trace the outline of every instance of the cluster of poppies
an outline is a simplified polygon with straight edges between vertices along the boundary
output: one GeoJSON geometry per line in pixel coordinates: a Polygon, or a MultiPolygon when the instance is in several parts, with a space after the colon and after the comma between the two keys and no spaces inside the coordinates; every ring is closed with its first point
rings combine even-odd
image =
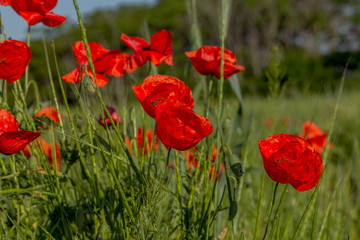
{"type": "MultiPolygon", "coordinates": [[[[182,151],[189,150],[205,137],[212,133],[213,129],[210,121],[204,117],[196,114],[193,110],[194,102],[191,91],[184,82],[174,77],[162,75],[154,75],[146,78],[143,83],[133,87],[134,92],[140,103],[147,114],[156,120],[156,133],[157,137],[167,149],[172,148],[182,151]]],[[[313,123],[305,122],[303,127],[304,133],[300,136],[285,134],[276,134],[258,142],[265,169],[270,178],[279,183],[289,183],[298,191],[308,190],[317,185],[323,171],[323,167],[321,155],[327,141],[327,134],[313,123]]],[[[108,50],[96,42],[89,42],[91,58],[95,68],[95,77],[90,69],[85,46],[80,40],[73,45],[73,52],[79,66],[61,78],[65,81],[71,83],[78,83],[87,75],[99,87],[106,85],[109,80],[104,75],[119,77],[132,72],[149,61],[158,67],[163,62],[169,65],[173,65],[172,50],[172,36],[166,29],[154,33],[149,42],[142,38],[129,36],[125,34],[121,34],[121,41],[135,52],[130,55],[119,50],[108,50]]],[[[57,5],[57,0],[40,1],[36,0],[0,0],[1,5],[10,6],[27,22],[29,27],[40,22],[49,27],[56,27],[62,24],[67,18],[50,11],[57,5]]],[[[26,43],[15,40],[6,40],[0,43],[0,78],[12,83],[22,76],[31,59],[31,53],[26,43]]],[[[40,136],[40,132],[19,131],[19,125],[14,116],[4,109],[0,109],[0,152],[4,154],[13,154],[25,148],[24,155],[31,157],[28,144],[40,136]]],[[[185,53],[192,63],[194,67],[200,74],[221,77],[221,62],[222,48],[214,46],[202,46],[198,50],[185,53]]],[[[236,64],[236,57],[230,50],[223,49],[224,62],[223,67],[223,77],[227,79],[236,73],[243,71],[244,67],[236,64]]],[[[148,152],[143,140],[143,135],[147,137],[150,149],[152,143],[153,133],[148,130],[145,135],[140,127],[137,133],[138,148],[144,149],[144,153],[148,152]]],[[[52,145],[46,143],[44,139],[40,139],[36,146],[41,146],[51,165],[54,166],[52,145]]],[[[57,113],[50,108],[36,114],[44,114],[55,122],[59,121],[57,113]]],[[[188,159],[190,172],[193,164],[197,167],[197,162],[192,151],[188,151],[184,157],[188,159]]],[[[122,121],[113,108],[108,107],[112,120],[118,124],[122,121]]],[[[57,166],[60,170],[59,147],[56,142],[55,147],[57,166]]],[[[105,119],[99,119],[99,123],[103,125],[111,123],[107,116],[105,119]]],[[[154,149],[159,148],[156,139],[154,149]]],[[[131,148],[128,140],[128,148],[131,148]]]]}
{"type": "Polygon", "coordinates": [[[27,22],[29,27],[36,24],[40,22],[49,27],[56,27],[61,25],[66,19],[66,17],[56,14],[50,11],[57,5],[57,0],[48,0],[44,1],[34,0],[0,0],[0,4],[4,6],[11,6],[13,10],[23,18],[27,22]]]}
{"type": "Polygon", "coordinates": [[[210,121],[203,116],[195,114],[193,110],[194,106],[194,101],[191,90],[187,87],[185,83],[174,77],[163,75],[153,75],[146,78],[142,84],[135,85],[133,88],[135,95],[138,99],[144,110],[151,117],[156,119],[156,135],[166,148],[170,147],[182,151],[187,150],[193,147],[202,139],[206,136],[212,133],[213,129],[210,121]]]}
{"type": "MultiPolygon", "coordinates": [[[[163,61],[169,65],[173,65],[172,52],[172,35],[166,30],[162,30],[155,33],[151,38],[151,43],[149,44],[145,39],[138,37],[131,37],[124,34],[121,35],[121,39],[123,43],[136,52],[130,55],[120,52],[120,49],[112,50],[108,50],[98,43],[94,42],[89,43],[92,62],[94,63],[96,83],[98,87],[102,87],[108,83],[108,79],[104,75],[120,77],[127,73],[131,73],[149,61],[150,61],[158,67],[163,61]]],[[[73,46],[73,52],[78,63],[78,67],[69,73],[63,76],[62,80],[71,83],[79,83],[85,75],[89,76],[93,83],[95,82],[94,77],[88,63],[87,54],[84,43],[82,41],[78,41],[73,46]]]]}
{"type": "MultiPolygon", "coordinates": [[[[34,0],[0,0],[0,5],[9,6],[27,22],[29,27],[40,22],[49,27],[56,27],[61,25],[66,19],[66,17],[56,14],[50,11],[57,5],[57,0],[48,0],[44,1],[34,0]]],[[[5,79],[9,84],[19,79],[24,73],[31,59],[31,53],[30,49],[25,42],[16,40],[6,40],[0,43],[0,79],[5,79]]]]}

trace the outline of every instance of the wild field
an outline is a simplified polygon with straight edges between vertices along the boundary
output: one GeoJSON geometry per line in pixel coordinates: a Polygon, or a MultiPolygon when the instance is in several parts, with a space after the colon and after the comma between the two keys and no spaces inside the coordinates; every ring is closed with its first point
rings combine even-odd
{"type": "MultiPolygon", "coordinates": [[[[195,1],[186,1],[188,14],[191,20],[191,51],[175,48],[171,31],[164,29],[152,32],[147,27],[144,36],[130,36],[125,32],[118,36],[127,50],[105,48],[99,43],[88,39],[89,32],[76,0],[72,0],[78,16],[78,31],[82,36],[67,50],[74,53],[74,59],[64,63],[66,59],[58,56],[55,42],[44,38],[41,54],[32,52],[30,37],[27,42],[9,39],[6,34],[12,30],[1,25],[0,60],[0,233],[0,239],[354,239],[360,238],[360,204],[359,193],[360,147],[359,94],[357,88],[347,87],[348,72],[346,66],[341,75],[328,86],[326,82],[319,83],[321,90],[308,92],[286,87],[282,48],[274,47],[269,62],[269,66],[263,74],[266,78],[267,95],[252,94],[248,83],[245,91],[242,85],[246,80],[247,63],[239,61],[231,50],[226,48],[226,38],[231,32],[228,15],[232,4],[230,0],[222,0],[219,6],[219,46],[202,44],[201,29],[197,20],[195,1]],[[43,58],[47,75],[45,86],[33,79],[31,64],[35,56],[43,58]],[[184,56],[173,60],[173,51],[184,56]],[[163,70],[181,66],[185,69],[163,70]]],[[[66,18],[50,11],[58,4],[56,0],[43,3],[33,0],[0,0],[1,7],[14,11],[28,23],[30,36],[32,26],[39,23],[52,28],[60,26],[66,18]]]]}

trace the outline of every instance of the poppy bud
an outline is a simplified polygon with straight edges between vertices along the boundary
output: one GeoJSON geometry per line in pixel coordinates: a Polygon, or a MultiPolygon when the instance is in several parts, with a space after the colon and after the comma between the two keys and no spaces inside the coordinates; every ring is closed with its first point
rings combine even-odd
{"type": "Polygon", "coordinates": [[[228,221],[232,221],[236,215],[238,207],[237,206],[237,202],[235,201],[231,201],[229,209],[228,221]]]}
{"type": "Polygon", "coordinates": [[[31,156],[28,161],[28,168],[31,172],[35,172],[38,168],[38,164],[37,159],[35,156],[31,156]]]}
{"type": "Polygon", "coordinates": [[[86,90],[92,93],[96,92],[95,91],[95,88],[93,82],[91,81],[91,77],[87,74],[85,74],[83,78],[83,84],[86,90]]]}
{"type": "Polygon", "coordinates": [[[240,178],[244,173],[241,162],[240,161],[236,155],[231,155],[230,158],[230,167],[232,171],[237,178],[240,178]]]}
{"type": "Polygon", "coordinates": [[[99,229],[101,239],[105,240],[110,239],[111,239],[111,231],[110,226],[106,224],[102,224],[100,227],[100,231],[99,229]]]}

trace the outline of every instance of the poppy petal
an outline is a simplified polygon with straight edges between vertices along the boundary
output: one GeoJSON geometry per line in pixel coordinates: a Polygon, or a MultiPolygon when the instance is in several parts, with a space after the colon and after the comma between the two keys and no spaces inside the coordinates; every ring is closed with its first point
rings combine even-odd
{"type": "Polygon", "coordinates": [[[11,5],[11,4],[10,0],[0,0],[0,5],[7,6],[7,5],[11,5]]]}
{"type": "MultiPolygon", "coordinates": [[[[73,52],[79,66],[83,64],[88,65],[87,54],[85,46],[83,42],[84,41],[77,41],[73,46],[73,52]]],[[[100,44],[95,42],[90,42],[87,44],[89,44],[91,55],[93,62],[95,62],[99,57],[104,55],[111,51],[106,49],[100,44]]]]}
{"type": "Polygon", "coordinates": [[[195,114],[191,108],[184,104],[178,101],[171,100],[167,100],[157,105],[156,110],[156,133],[159,139],[164,145],[166,148],[170,147],[182,151],[187,150],[193,147],[206,136],[212,133],[213,129],[210,121],[204,117],[199,115],[195,114]]]}
{"type": "Polygon", "coordinates": [[[5,109],[0,109],[0,134],[1,136],[4,132],[11,131],[17,131],[19,127],[19,126],[18,122],[12,114],[5,109]]]}
{"type": "Polygon", "coordinates": [[[80,69],[82,68],[78,67],[77,68],[73,70],[69,73],[61,77],[62,80],[70,83],[79,83],[81,79],[80,74],[80,69]]]}
{"type": "MultiPolygon", "coordinates": [[[[50,119],[51,120],[57,123],[59,123],[59,119],[57,110],[53,107],[49,106],[50,107],[45,107],[40,110],[37,114],[34,115],[37,117],[41,117],[43,115],[50,119]]],[[[64,118],[62,117],[64,116],[60,115],[62,119],[64,118]]]]}
{"type": "Polygon", "coordinates": [[[163,75],[153,75],[148,77],[144,80],[143,84],[139,84],[133,87],[135,95],[138,99],[144,110],[149,116],[155,118],[155,109],[157,104],[166,100],[172,99],[177,100],[181,102],[191,108],[194,108],[194,100],[192,96],[191,90],[187,87],[185,83],[178,79],[174,77],[163,75]]]}
{"type": "Polygon", "coordinates": [[[151,48],[150,46],[151,51],[156,52],[162,55],[165,58],[161,58],[155,55],[151,58],[150,58],[153,63],[157,66],[163,61],[164,61],[169,65],[171,66],[173,65],[172,50],[172,37],[171,33],[166,30],[162,30],[153,34],[151,38],[151,48]],[[153,62],[160,59],[162,59],[162,61],[158,61],[157,63],[153,62]]]}
{"type": "Polygon", "coordinates": [[[259,141],[259,147],[262,157],[265,170],[269,177],[275,181],[281,183],[290,183],[297,191],[306,191],[316,186],[320,178],[323,171],[323,166],[321,156],[308,142],[301,138],[290,134],[277,134],[269,137],[264,140],[259,141]]]}
{"type": "Polygon", "coordinates": [[[119,48],[118,50],[114,50],[110,51],[102,56],[98,57],[96,61],[94,63],[96,72],[101,74],[114,76],[119,77],[123,76],[125,73],[124,67],[125,63],[128,58],[128,55],[120,52],[119,48]]]}
{"type": "Polygon", "coordinates": [[[150,45],[145,39],[138,37],[131,37],[125,34],[121,34],[121,40],[125,45],[129,47],[133,50],[137,52],[141,51],[150,47],[150,45]]]}
{"type": "Polygon", "coordinates": [[[52,12],[48,13],[46,13],[45,17],[40,21],[45,25],[49,27],[57,27],[61,25],[66,19],[66,17],[61,15],[56,14],[52,12]]]}
{"type": "Polygon", "coordinates": [[[41,135],[40,132],[35,132],[23,130],[24,131],[11,131],[5,132],[1,135],[0,136],[0,152],[4,154],[13,154],[18,152],[22,150],[28,144],[33,141],[41,135]]]}
{"type": "Polygon", "coordinates": [[[0,79],[6,79],[9,84],[19,79],[24,73],[31,59],[31,53],[30,49],[25,42],[14,40],[6,40],[0,43],[0,79]]]}

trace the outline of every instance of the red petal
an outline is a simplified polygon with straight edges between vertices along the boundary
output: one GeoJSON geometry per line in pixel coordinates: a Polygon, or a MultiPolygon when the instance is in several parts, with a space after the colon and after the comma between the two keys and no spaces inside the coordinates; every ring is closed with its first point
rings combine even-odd
{"type": "Polygon", "coordinates": [[[5,109],[0,109],[0,135],[8,131],[17,131],[19,127],[18,121],[15,118],[12,114],[5,109]]]}
{"type": "MultiPolygon", "coordinates": [[[[62,79],[63,80],[70,83],[78,83],[81,81],[80,72],[81,68],[79,67],[69,73],[61,77],[62,79]]],[[[96,73],[96,75],[97,83],[98,87],[102,87],[108,83],[108,79],[104,76],[101,74],[96,73]]],[[[91,80],[94,84],[94,80],[93,75],[90,69],[88,71],[87,69],[87,73],[91,78],[91,80]]],[[[85,71],[83,71],[82,76],[83,77],[86,75],[85,71]]]]}
{"type": "Polygon", "coordinates": [[[96,72],[102,74],[114,76],[119,77],[123,76],[126,72],[124,68],[125,63],[128,58],[127,54],[120,53],[120,52],[119,48],[118,50],[114,50],[110,51],[106,54],[97,58],[97,59],[94,63],[96,72]]]}
{"type": "Polygon", "coordinates": [[[162,30],[157,32],[151,37],[151,48],[150,46],[151,51],[156,52],[160,55],[158,57],[155,53],[150,59],[157,67],[161,62],[165,61],[168,65],[173,65],[172,50],[172,37],[171,33],[166,30],[162,30]]]}
{"type": "Polygon", "coordinates": [[[61,15],[56,14],[52,12],[48,13],[47,12],[45,16],[42,20],[42,23],[47,26],[52,27],[56,27],[61,25],[66,19],[66,17],[61,15]]]}
{"type": "MultiPolygon", "coordinates": [[[[40,110],[37,114],[34,115],[37,117],[42,117],[40,116],[44,115],[48,118],[57,123],[59,123],[59,119],[57,110],[53,107],[49,106],[50,107],[45,107],[40,110]]],[[[62,118],[64,117],[62,116],[61,116],[62,118]]]]}
{"type": "Polygon", "coordinates": [[[301,191],[309,190],[317,185],[323,170],[322,160],[320,154],[316,152],[314,148],[306,141],[299,137],[288,134],[276,134],[278,135],[273,135],[259,142],[259,147],[263,160],[264,167],[267,174],[275,181],[281,183],[290,183],[296,190],[301,191]]]}
{"type": "Polygon", "coordinates": [[[165,146],[173,148],[182,151],[187,150],[193,147],[206,136],[212,133],[213,129],[210,121],[203,117],[194,113],[191,108],[184,104],[178,101],[169,100],[161,103],[157,105],[156,110],[156,133],[159,139],[165,146]]]}
{"type": "Polygon", "coordinates": [[[80,77],[80,69],[82,68],[78,67],[77,68],[73,70],[69,73],[61,77],[62,80],[70,83],[76,83],[80,82],[81,78],[80,77]]]}
{"type": "Polygon", "coordinates": [[[194,102],[191,91],[184,82],[174,77],[163,75],[153,75],[146,78],[143,83],[135,86],[133,88],[135,95],[138,99],[142,106],[145,112],[151,117],[155,118],[155,108],[157,104],[165,100],[171,99],[180,101],[185,104],[191,108],[194,108],[194,102]]]}
{"type": "Polygon", "coordinates": [[[48,0],[44,1],[34,0],[15,0],[17,1],[12,1],[11,4],[12,8],[21,16],[26,20],[29,26],[34,25],[42,21],[46,14],[56,6],[57,2],[57,0],[48,0]]]}
{"type": "Polygon", "coordinates": [[[125,34],[121,34],[121,41],[126,45],[136,52],[141,51],[144,49],[145,49],[149,48],[150,44],[144,39],[139,37],[131,37],[125,34]]]}
{"type": "Polygon", "coordinates": [[[16,153],[20,151],[28,144],[33,141],[41,135],[39,132],[23,131],[9,131],[0,135],[0,152],[4,154],[12,154],[16,153]]]}
{"type": "MultiPolygon", "coordinates": [[[[73,46],[73,52],[76,59],[79,65],[86,64],[84,65],[88,65],[87,54],[85,46],[83,42],[81,41],[77,41],[73,46]]],[[[110,50],[105,49],[101,44],[94,42],[90,42],[87,44],[89,44],[91,55],[93,61],[94,63],[97,59],[98,58],[110,52],[110,50]]]]}
{"type": "Polygon", "coordinates": [[[130,73],[134,71],[139,67],[143,66],[147,61],[149,58],[148,56],[143,54],[144,53],[143,51],[132,54],[130,57],[127,58],[125,62],[124,69],[126,73],[130,73]]]}
{"type": "MultiPolygon", "coordinates": [[[[199,73],[203,75],[207,75],[211,74],[220,79],[221,54],[221,48],[216,46],[204,46],[199,48],[196,52],[186,52],[186,56],[187,55],[191,61],[194,67],[199,73]]],[[[236,58],[234,54],[230,51],[228,49],[224,49],[224,78],[226,79],[230,77],[234,74],[241,71],[245,70],[244,66],[239,65],[235,65],[236,63],[236,58]]]]}
{"type": "Polygon", "coordinates": [[[29,48],[25,42],[14,40],[7,40],[0,43],[0,79],[6,79],[8,83],[12,83],[21,77],[24,73],[31,59],[31,52],[29,48]]]}
{"type": "Polygon", "coordinates": [[[0,0],[0,5],[7,6],[7,5],[11,5],[11,1],[9,0],[0,0]]]}

